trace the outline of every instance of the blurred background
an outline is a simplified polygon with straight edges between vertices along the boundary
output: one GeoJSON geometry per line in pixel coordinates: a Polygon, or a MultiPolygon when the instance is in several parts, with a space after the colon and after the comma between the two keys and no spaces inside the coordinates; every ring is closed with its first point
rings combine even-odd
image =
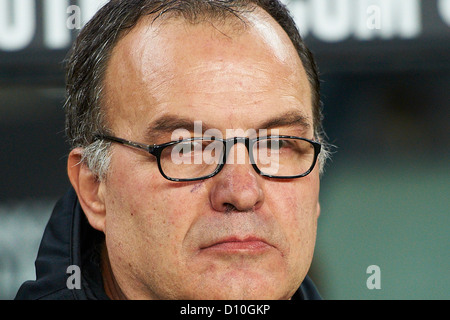
{"type": "MultiPolygon", "coordinates": [[[[328,141],[335,146],[332,161],[328,162],[321,186],[321,210],[315,255],[310,274],[325,299],[450,299],[450,280],[449,233],[450,228],[449,113],[450,89],[450,0],[285,0],[291,10],[307,43],[316,55],[322,76],[322,96],[328,141]],[[378,276],[377,288],[370,287],[374,276],[378,276]],[[376,275],[368,266],[378,266],[376,275]]],[[[35,278],[34,263],[42,234],[55,202],[70,186],[65,172],[68,149],[64,134],[64,75],[63,62],[72,41],[81,27],[105,1],[93,0],[0,0],[0,299],[13,299],[22,281],[35,278]]]]}

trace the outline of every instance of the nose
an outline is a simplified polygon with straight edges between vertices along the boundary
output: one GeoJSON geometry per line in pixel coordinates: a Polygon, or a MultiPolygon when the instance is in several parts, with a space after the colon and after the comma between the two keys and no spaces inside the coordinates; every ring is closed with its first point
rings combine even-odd
{"type": "Polygon", "coordinates": [[[247,150],[243,144],[238,144],[233,147],[242,149],[239,155],[246,154],[244,162],[238,158],[238,161],[229,161],[235,157],[231,155],[221,172],[211,179],[212,186],[210,190],[210,202],[214,210],[221,212],[227,212],[231,207],[238,211],[247,211],[256,210],[261,207],[264,201],[264,194],[261,183],[261,178],[255,171],[249,162],[247,150]]]}

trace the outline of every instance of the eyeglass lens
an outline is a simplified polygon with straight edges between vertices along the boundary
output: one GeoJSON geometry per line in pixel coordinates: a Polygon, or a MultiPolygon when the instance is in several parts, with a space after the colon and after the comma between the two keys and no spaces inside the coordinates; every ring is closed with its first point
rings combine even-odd
{"type": "MultiPolygon", "coordinates": [[[[302,175],[310,170],[314,164],[315,156],[315,152],[313,144],[304,140],[293,138],[284,138],[280,139],[272,138],[256,140],[251,146],[249,161],[256,166],[260,170],[262,174],[279,177],[285,177],[302,175]]],[[[208,176],[215,172],[219,166],[223,164],[224,158],[224,152],[233,148],[226,148],[226,144],[222,141],[205,139],[201,140],[182,141],[165,148],[161,153],[160,162],[161,168],[165,175],[171,178],[178,179],[193,179],[208,176]]],[[[226,163],[243,163],[238,159],[243,159],[242,155],[238,154],[236,158],[233,153],[242,151],[246,148],[237,148],[234,152],[230,151],[226,156],[226,163]]]]}

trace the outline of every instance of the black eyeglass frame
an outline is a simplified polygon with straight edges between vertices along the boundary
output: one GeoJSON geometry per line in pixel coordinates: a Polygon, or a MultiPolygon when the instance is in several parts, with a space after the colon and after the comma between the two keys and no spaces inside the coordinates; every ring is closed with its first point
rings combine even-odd
{"type": "Polygon", "coordinates": [[[279,136],[268,136],[252,138],[244,137],[235,137],[227,139],[197,137],[164,143],[157,145],[149,145],[120,138],[108,135],[96,135],[95,140],[102,140],[119,143],[126,146],[143,150],[156,157],[159,171],[164,178],[170,181],[179,182],[183,182],[203,180],[210,178],[218,174],[222,169],[226,163],[226,160],[230,150],[236,143],[243,143],[246,147],[249,154],[250,163],[258,174],[265,177],[277,179],[291,179],[300,178],[308,175],[312,171],[316,164],[321,148],[321,143],[305,138],[300,137],[283,135],[279,136]],[[183,142],[195,141],[197,140],[220,141],[224,144],[222,160],[211,174],[196,178],[173,178],[166,175],[163,170],[161,164],[161,155],[163,150],[168,147],[183,142]],[[299,175],[289,176],[279,176],[266,174],[259,169],[254,160],[253,153],[249,150],[253,150],[253,146],[256,142],[267,139],[292,139],[305,141],[310,143],[314,149],[314,156],[311,167],[305,172],[299,175]]]}

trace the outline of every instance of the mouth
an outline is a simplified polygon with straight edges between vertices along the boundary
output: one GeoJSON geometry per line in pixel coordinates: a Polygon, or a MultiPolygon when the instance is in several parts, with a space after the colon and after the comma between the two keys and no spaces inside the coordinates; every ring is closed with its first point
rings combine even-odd
{"type": "Polygon", "coordinates": [[[222,239],[218,240],[211,244],[200,248],[201,251],[219,254],[260,254],[274,247],[269,244],[263,239],[256,237],[249,236],[244,238],[234,237],[229,237],[222,239]]]}

